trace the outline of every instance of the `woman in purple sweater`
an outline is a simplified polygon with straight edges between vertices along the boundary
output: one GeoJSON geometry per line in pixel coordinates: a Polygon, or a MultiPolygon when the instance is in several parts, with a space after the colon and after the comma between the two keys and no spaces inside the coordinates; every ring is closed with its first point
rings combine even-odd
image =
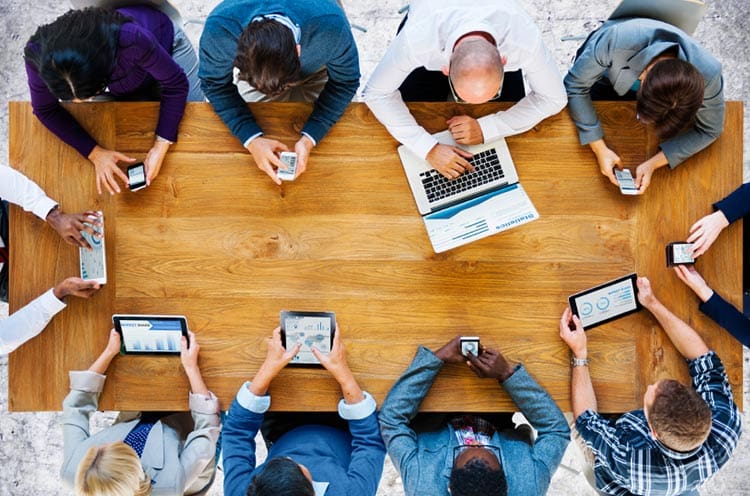
{"type": "Polygon", "coordinates": [[[97,188],[101,195],[103,185],[112,194],[121,192],[116,177],[127,185],[127,176],[117,165],[119,161],[135,162],[124,154],[101,147],[60,104],[60,100],[78,102],[89,101],[98,96],[106,96],[118,100],[160,100],[160,108],[154,144],[144,160],[149,184],[157,175],[170,145],[177,140],[177,133],[187,100],[203,100],[197,77],[197,58],[191,44],[182,31],[164,13],[146,6],[134,6],[117,9],[91,8],[69,11],[51,23],[40,27],[27,43],[25,50],[25,60],[33,112],[47,128],[93,163],[96,170],[97,188]]]}

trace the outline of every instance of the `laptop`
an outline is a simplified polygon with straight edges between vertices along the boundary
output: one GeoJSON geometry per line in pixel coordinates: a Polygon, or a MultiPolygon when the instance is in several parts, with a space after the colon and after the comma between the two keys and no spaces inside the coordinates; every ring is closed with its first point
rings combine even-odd
{"type": "MultiPolygon", "coordinates": [[[[475,172],[466,172],[454,180],[445,178],[425,160],[417,156],[403,145],[397,149],[419,212],[422,216],[430,240],[435,252],[440,253],[538,219],[539,215],[533,204],[518,180],[518,176],[505,140],[501,138],[490,143],[461,147],[474,155],[471,160],[475,168],[475,172]]],[[[448,130],[432,135],[442,144],[457,146],[448,130]]]]}
{"type": "Polygon", "coordinates": [[[706,11],[706,4],[700,0],[623,0],[608,19],[615,19],[637,17],[644,17],[662,21],[677,27],[688,34],[692,35],[706,11]]]}

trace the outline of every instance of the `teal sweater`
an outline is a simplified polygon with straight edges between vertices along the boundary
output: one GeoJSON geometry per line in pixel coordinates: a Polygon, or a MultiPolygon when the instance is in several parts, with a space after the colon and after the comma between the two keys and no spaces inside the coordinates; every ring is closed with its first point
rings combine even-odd
{"type": "Polygon", "coordinates": [[[275,13],[287,16],[301,28],[301,78],[306,77],[326,67],[329,79],[314,106],[313,111],[302,130],[317,142],[323,138],[330,128],[341,116],[358,88],[360,75],[357,49],[345,14],[334,0],[299,1],[283,0],[224,0],[208,16],[200,42],[200,60],[199,75],[204,93],[220,117],[242,144],[249,138],[262,132],[245,102],[239,94],[232,80],[232,72],[238,41],[243,30],[255,17],[275,13]]]}

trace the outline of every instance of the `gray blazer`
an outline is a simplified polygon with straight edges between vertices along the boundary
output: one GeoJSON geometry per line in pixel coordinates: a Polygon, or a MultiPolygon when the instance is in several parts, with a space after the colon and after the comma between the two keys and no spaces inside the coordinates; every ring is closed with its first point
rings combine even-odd
{"type": "Polygon", "coordinates": [[[672,168],[710,144],[720,135],[723,129],[725,108],[723,94],[723,81],[720,62],[703,49],[695,40],[675,26],[651,19],[634,18],[609,21],[589,36],[579,51],[578,57],[564,79],[568,100],[569,110],[578,130],[581,144],[586,144],[603,138],[603,131],[590,97],[590,89],[599,79],[607,78],[618,95],[625,95],[652,59],[669,49],[677,49],[678,58],[693,64],[703,76],[705,86],[703,103],[697,114],[694,127],[659,145],[672,168]]]}
{"type": "MultiPolygon", "coordinates": [[[[176,414],[163,418],[154,425],[148,436],[141,459],[141,463],[145,472],[152,480],[152,495],[175,495],[192,494],[199,491],[211,482],[214,474],[216,444],[220,429],[218,400],[212,393],[208,396],[189,394],[189,404],[193,422],[192,431],[183,427],[187,413],[176,414]]],[[[138,422],[138,418],[129,421],[117,423],[92,436],[89,431],[89,416],[97,409],[99,396],[107,376],[88,371],[70,371],[70,390],[63,403],[63,419],[64,460],[60,475],[66,485],[73,486],[79,463],[90,447],[123,440],[129,432],[138,422]]]]}

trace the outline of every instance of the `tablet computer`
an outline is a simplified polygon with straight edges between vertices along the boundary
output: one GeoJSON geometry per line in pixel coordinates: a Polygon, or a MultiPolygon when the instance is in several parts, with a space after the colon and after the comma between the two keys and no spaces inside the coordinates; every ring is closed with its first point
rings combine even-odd
{"type": "Polygon", "coordinates": [[[119,314],[112,317],[115,329],[121,336],[121,353],[126,354],[180,354],[182,336],[188,337],[188,327],[186,317],[178,315],[127,315],[119,314]]]}
{"type": "Polygon", "coordinates": [[[637,287],[636,282],[637,274],[633,273],[569,296],[569,304],[573,314],[577,315],[581,320],[584,330],[588,330],[597,326],[637,311],[642,308],[637,298],[637,287]]]}
{"type": "MultiPolygon", "coordinates": [[[[98,212],[99,217],[98,219],[101,223],[101,227],[97,227],[92,223],[85,222],[84,224],[89,226],[101,235],[100,237],[93,236],[86,231],[81,231],[81,235],[89,244],[92,248],[92,251],[82,247],[79,248],[79,261],[80,275],[81,279],[93,281],[103,284],[107,282],[106,259],[104,220],[102,212],[98,212]]],[[[92,222],[97,219],[89,218],[92,222]]]]}
{"type": "Polygon", "coordinates": [[[329,353],[332,349],[335,330],[335,313],[329,312],[281,311],[280,316],[281,338],[283,346],[287,349],[293,347],[300,341],[301,347],[297,355],[295,355],[290,363],[292,365],[319,365],[320,363],[312,352],[311,347],[315,346],[321,353],[329,353]]]}

